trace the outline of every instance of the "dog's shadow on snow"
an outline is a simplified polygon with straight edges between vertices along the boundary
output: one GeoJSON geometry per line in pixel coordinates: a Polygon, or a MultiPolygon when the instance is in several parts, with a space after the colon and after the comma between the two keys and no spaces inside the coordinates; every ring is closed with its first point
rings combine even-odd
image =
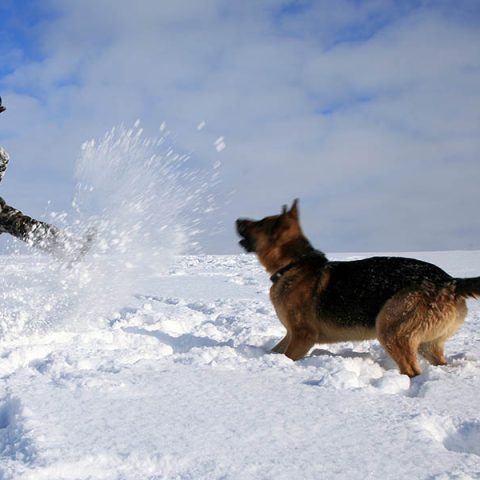
{"type": "Polygon", "coordinates": [[[325,356],[334,357],[351,358],[355,358],[374,359],[373,355],[369,352],[361,352],[355,351],[350,348],[345,348],[337,352],[333,352],[329,350],[316,348],[308,355],[311,357],[318,357],[325,356]]]}
{"type": "Polygon", "coordinates": [[[207,337],[200,337],[190,334],[185,334],[177,336],[173,336],[161,331],[155,330],[149,330],[138,327],[124,327],[122,330],[128,333],[140,335],[151,336],[157,339],[162,343],[171,347],[175,353],[186,353],[195,348],[214,347],[233,347],[233,341],[220,342],[207,337]]]}

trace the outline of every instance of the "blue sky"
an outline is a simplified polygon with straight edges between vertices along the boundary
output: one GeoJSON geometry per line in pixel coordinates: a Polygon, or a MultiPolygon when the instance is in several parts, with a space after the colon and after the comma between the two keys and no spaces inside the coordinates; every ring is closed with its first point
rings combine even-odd
{"type": "Polygon", "coordinates": [[[44,21],[48,21],[51,17],[47,9],[38,2],[34,0],[4,0],[0,5],[0,17],[2,20],[2,27],[0,31],[0,42],[3,60],[0,69],[2,76],[11,73],[19,66],[25,63],[41,60],[43,57],[37,41],[39,25],[44,21]]]}
{"type": "Polygon", "coordinates": [[[11,153],[12,162],[0,194],[12,204],[36,216],[69,208],[75,182],[74,171],[81,144],[121,123],[132,124],[139,117],[146,131],[155,134],[164,120],[174,134],[176,149],[192,153],[192,167],[208,168],[217,161],[223,162],[218,193],[220,209],[208,222],[225,224],[222,231],[201,239],[207,252],[237,252],[232,223],[237,216],[261,216],[278,211],[283,204],[300,197],[304,229],[318,247],[327,251],[451,249],[480,248],[480,222],[477,218],[480,138],[480,4],[475,1],[289,1],[275,0],[234,2],[218,0],[162,2],[145,0],[134,5],[126,0],[36,1],[4,1],[0,7],[0,56],[0,94],[9,110],[1,116],[0,142],[11,153]],[[213,141],[223,135],[228,148],[217,153],[213,141]],[[199,132],[196,127],[203,119],[207,126],[199,132]]]}

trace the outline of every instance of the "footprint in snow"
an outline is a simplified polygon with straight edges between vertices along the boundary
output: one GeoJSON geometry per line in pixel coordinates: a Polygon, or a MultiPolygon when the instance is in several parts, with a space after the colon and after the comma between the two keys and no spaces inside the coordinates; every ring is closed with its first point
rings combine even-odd
{"type": "Polygon", "coordinates": [[[462,422],[448,434],[444,441],[444,445],[448,450],[463,453],[468,453],[480,456],[480,420],[474,419],[475,420],[462,422]]]}
{"type": "Polygon", "coordinates": [[[430,416],[422,415],[415,420],[417,426],[424,435],[443,445],[446,450],[459,453],[480,456],[480,419],[461,419],[455,420],[449,417],[430,416]]]}

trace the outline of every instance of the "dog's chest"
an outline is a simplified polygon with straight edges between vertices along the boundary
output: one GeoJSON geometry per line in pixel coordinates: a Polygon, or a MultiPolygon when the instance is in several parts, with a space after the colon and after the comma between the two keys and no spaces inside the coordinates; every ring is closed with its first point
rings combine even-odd
{"type": "Polygon", "coordinates": [[[280,279],[271,286],[270,293],[270,298],[278,317],[282,324],[287,328],[294,323],[302,322],[302,319],[311,315],[313,307],[312,296],[312,286],[310,281],[307,282],[296,275],[292,275],[280,279]]]}
{"type": "Polygon", "coordinates": [[[279,319],[284,326],[288,325],[289,308],[290,286],[290,282],[286,280],[282,279],[275,283],[274,283],[270,289],[270,299],[277,315],[279,319]]]}

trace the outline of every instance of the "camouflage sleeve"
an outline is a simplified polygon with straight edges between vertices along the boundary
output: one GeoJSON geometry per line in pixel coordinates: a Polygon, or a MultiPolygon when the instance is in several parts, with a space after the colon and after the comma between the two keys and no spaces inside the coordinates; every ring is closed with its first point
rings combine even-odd
{"type": "MultiPolygon", "coordinates": [[[[0,218],[1,218],[3,209],[6,204],[2,197],[0,197],[0,218]]],[[[1,220],[0,221],[0,234],[4,233],[4,232],[1,225],[1,220]]]]}
{"type": "Polygon", "coordinates": [[[0,183],[6,170],[9,160],[9,156],[7,152],[0,145],[0,183]]]}
{"type": "Polygon", "coordinates": [[[34,246],[47,250],[57,247],[60,239],[60,233],[57,228],[44,222],[36,220],[24,214],[20,211],[10,206],[0,196],[0,233],[7,233],[34,246]]]}

